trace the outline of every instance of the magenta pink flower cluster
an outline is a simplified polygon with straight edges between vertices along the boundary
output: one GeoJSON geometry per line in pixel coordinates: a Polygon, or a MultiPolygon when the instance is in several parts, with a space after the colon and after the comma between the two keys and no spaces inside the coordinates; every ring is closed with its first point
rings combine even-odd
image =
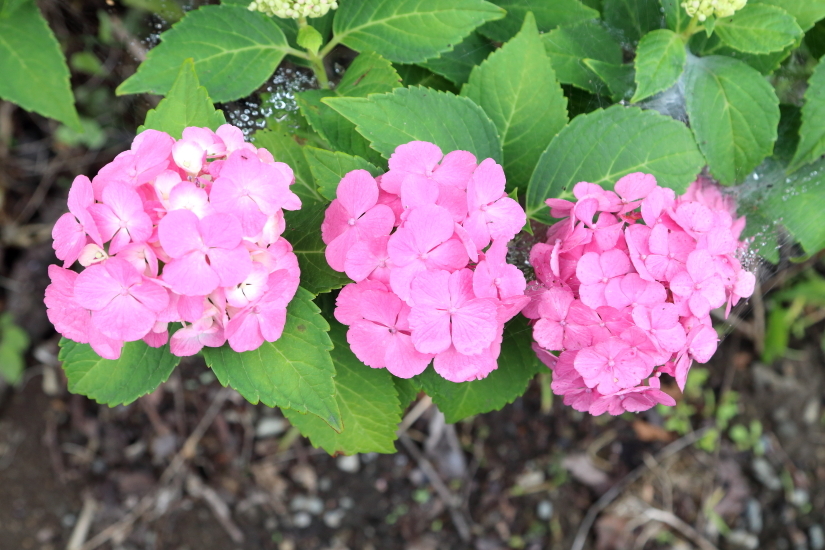
{"type": "Polygon", "coordinates": [[[64,267],[50,266],[51,285],[47,288],[45,301],[50,319],[60,334],[79,343],[89,343],[102,358],[118,359],[124,342],[142,340],[157,348],[169,342],[169,322],[184,325],[171,336],[171,353],[180,356],[194,355],[205,346],[218,347],[228,341],[234,351],[248,351],[280,338],[286,319],[286,307],[297,290],[300,272],[290,244],[281,235],[285,228],[283,211],[300,209],[301,201],[289,188],[295,179],[289,165],[275,161],[270,153],[245,142],[241,130],[226,124],[214,132],[207,128],[188,127],[179,141],[165,133],[149,129],[135,137],[131,149],[120,154],[91,180],[84,176],[76,177],[69,192],[69,213],[63,215],[53,228],[54,248],[64,267]],[[79,274],[69,269],[77,260],[85,269],[79,274]]]}
{"type": "Polygon", "coordinates": [[[660,374],[672,374],[682,390],[692,361],[707,362],[717,348],[717,336],[708,313],[726,304],[727,311],[741,299],[753,294],[755,275],[743,269],[736,256],[746,245],[738,239],[746,221],[735,217],[735,204],[710,183],[697,181],[678,199],[671,189],[659,187],[652,175],[637,173],[620,178],[612,192],[585,181],[574,186],[575,201],[547,199],[553,218],[566,218],[549,228],[547,242],[534,245],[530,257],[538,279],[528,291],[534,300],[522,312],[534,321],[534,350],[554,372],[552,390],[577,410],[595,414],[645,411],[657,404],[675,405],[674,399],[660,389],[660,374]],[[549,351],[561,351],[557,357],[549,351]]]}
{"type": "Polygon", "coordinates": [[[474,155],[465,151],[452,151],[445,156],[436,145],[426,142],[413,142],[399,146],[389,160],[389,171],[376,179],[363,169],[350,172],[340,181],[336,198],[327,209],[322,231],[328,264],[357,282],[343,287],[337,300],[336,319],[349,327],[347,339],[355,355],[370,368],[385,368],[398,377],[409,378],[423,372],[432,359],[436,372],[449,381],[460,382],[484,378],[496,368],[505,322],[515,316],[530,299],[524,295],[526,281],[521,271],[506,262],[507,244],[523,227],[527,217],[518,203],[505,195],[505,177],[502,167],[490,158],[478,164],[474,155]]]}

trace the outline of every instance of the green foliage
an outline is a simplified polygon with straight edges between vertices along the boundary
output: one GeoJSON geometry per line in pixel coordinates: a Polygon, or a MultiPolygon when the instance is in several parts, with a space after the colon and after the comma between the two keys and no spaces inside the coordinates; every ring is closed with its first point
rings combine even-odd
{"type": "Polygon", "coordinates": [[[682,193],[702,169],[703,161],[689,131],[682,123],[654,112],[619,106],[612,107],[576,117],[556,137],[541,157],[528,185],[526,211],[529,218],[547,222],[550,216],[544,201],[550,197],[557,197],[566,191],[571,192],[572,186],[581,180],[610,187],[622,176],[639,171],[653,174],[660,185],[672,188],[678,193],[682,193]]]}
{"type": "Polygon", "coordinates": [[[684,0],[661,0],[661,4],[663,9],[667,28],[677,33],[681,33],[687,29],[691,19],[687,14],[685,10],[681,5],[684,0]]]}
{"type": "Polygon", "coordinates": [[[503,165],[508,178],[508,188],[526,185],[541,154],[553,138],[567,123],[567,102],[557,81],[551,64],[544,51],[532,13],[528,13],[522,31],[474,70],[469,81],[462,90],[462,95],[470,98],[484,110],[496,126],[503,146],[503,165]]]}
{"type": "Polygon", "coordinates": [[[551,61],[559,82],[563,84],[570,84],[593,93],[603,93],[604,84],[599,77],[584,65],[583,59],[592,59],[615,65],[621,65],[623,57],[621,46],[609,32],[597,21],[589,21],[575,26],[558,28],[542,36],[546,52],[551,61]]]}
{"type": "Polygon", "coordinates": [[[637,51],[635,61],[635,81],[637,85],[636,91],[631,101],[635,103],[669,88],[676,83],[683,71],[686,60],[685,46],[680,36],[668,29],[660,29],[645,35],[640,42],[637,51]]]}
{"type": "Polygon", "coordinates": [[[483,0],[361,0],[342,2],[335,16],[333,26],[335,40],[357,51],[371,50],[394,62],[403,63],[413,63],[422,62],[450,49],[483,23],[504,17],[504,11],[492,4],[483,0]]]}
{"type": "Polygon", "coordinates": [[[392,93],[373,95],[368,98],[328,98],[323,101],[355,124],[358,131],[371,142],[371,146],[388,159],[398,145],[415,140],[429,141],[438,145],[445,153],[455,150],[468,150],[480,159],[493,158],[500,163],[502,156],[502,148],[495,126],[481,108],[468,98],[458,97],[450,93],[437,92],[423,87],[397,88],[392,93]]]}
{"type": "Polygon", "coordinates": [[[825,18],[825,0],[750,0],[750,4],[763,4],[772,5],[783,9],[795,18],[802,30],[807,32],[819,21],[825,18]]]}
{"type": "Polygon", "coordinates": [[[30,344],[28,334],[21,328],[15,324],[13,316],[9,311],[0,316],[0,378],[11,384],[16,384],[21,380],[25,365],[25,360],[24,356],[30,344]]]}
{"type": "Polygon", "coordinates": [[[215,109],[205,88],[199,85],[193,60],[191,58],[184,61],[180,68],[178,75],[167,96],[159,103],[157,107],[147,113],[144,125],[138,128],[138,133],[146,129],[152,129],[166,132],[176,139],[180,139],[185,128],[191,126],[208,127],[214,130],[226,122],[223,112],[215,109]]]}
{"type": "Polygon", "coordinates": [[[150,51],[136,73],[123,82],[116,90],[119,95],[145,92],[165,95],[172,86],[181,63],[188,58],[192,58],[201,83],[208,91],[211,98],[217,102],[230,101],[250,94],[270,77],[290,48],[282,31],[269,17],[241,6],[221,5],[202,7],[188,12],[184,18],[161,35],[161,43],[150,51]]]}
{"type": "Polygon", "coordinates": [[[489,40],[474,32],[451,50],[443,53],[438,57],[426,61],[420,64],[435,73],[440,75],[459,86],[467,82],[473,69],[487,58],[495,50],[489,40]]]}
{"type": "Polygon", "coordinates": [[[310,90],[299,93],[296,97],[302,113],[316,132],[336,150],[361,157],[376,164],[382,163],[380,155],[369,147],[369,142],[355,130],[355,125],[321,101],[329,97],[365,97],[369,94],[389,92],[400,85],[400,77],[390,62],[373,52],[365,52],[358,56],[348,69],[335,91],[327,90],[310,90]]]}
{"type": "Polygon", "coordinates": [[[711,56],[698,59],[691,59],[687,66],[685,80],[685,94],[687,102],[687,111],[696,140],[709,165],[711,173],[723,184],[729,185],[742,180],[766,157],[771,154],[777,135],[777,127],[779,120],[779,103],[772,87],[758,72],[740,61],[722,56],[711,56]]]}
{"type": "Polygon", "coordinates": [[[660,5],[658,0],[604,0],[603,15],[605,20],[609,26],[622,32],[625,40],[634,43],[638,42],[643,35],[652,30],[661,28],[664,24],[660,5]]]}
{"type": "Polygon", "coordinates": [[[505,326],[504,339],[498,363],[499,367],[484,379],[470,382],[458,383],[449,382],[441,377],[430,367],[415,379],[443,413],[447,422],[453,423],[473,415],[500,409],[523,394],[530,380],[538,373],[546,370],[530,347],[532,339],[532,331],[523,317],[519,316],[505,326]]]}
{"type": "Polygon", "coordinates": [[[825,203],[825,161],[821,160],[803,167],[792,174],[786,175],[784,166],[774,159],[769,159],[759,167],[755,174],[750,176],[740,189],[739,212],[749,218],[748,235],[758,234],[754,247],[761,255],[775,249],[775,239],[765,239],[765,235],[770,236],[775,235],[776,225],[782,226],[795,241],[799,242],[805,252],[811,255],[825,248],[825,225],[818,221],[825,203]]]}
{"type": "Polygon", "coordinates": [[[634,79],[635,73],[633,65],[624,64],[616,65],[592,59],[582,59],[584,65],[594,73],[606,86],[606,93],[615,101],[629,100],[633,94],[635,87],[634,79]]]}
{"type": "Polygon", "coordinates": [[[339,152],[335,152],[309,147],[305,147],[304,152],[313,177],[318,187],[320,194],[327,200],[335,200],[337,187],[341,180],[348,172],[359,169],[366,170],[375,177],[381,174],[380,170],[362,158],[339,152]]]}
{"type": "Polygon", "coordinates": [[[825,105],[825,63],[821,59],[808,83],[808,88],[805,93],[805,103],[801,111],[801,118],[800,139],[798,147],[789,167],[789,171],[794,171],[803,165],[814,161],[821,157],[825,151],[825,105]]]}
{"type": "Polygon", "coordinates": [[[83,130],[75,107],[69,80],[69,71],[57,40],[33,0],[6,0],[0,11],[0,98],[10,101],[28,110],[57,120],[79,131],[83,130]]]}
{"type": "Polygon", "coordinates": [[[266,342],[256,350],[240,353],[232,351],[227,344],[219,348],[204,348],[203,353],[207,363],[222,385],[232,387],[253,404],[260,402],[271,407],[279,407],[316,415],[334,430],[341,431],[342,426],[341,414],[335,396],[335,385],[333,379],[336,373],[330,354],[333,346],[328,333],[330,327],[312,300],[312,293],[300,287],[288,307],[286,323],[282,336],[274,343],[266,342]]]}
{"type": "Polygon", "coordinates": [[[181,359],[170,353],[168,344],[160,348],[153,348],[141,341],[125,343],[119,359],[115,360],[104,359],[97,355],[88,344],[82,344],[63,338],[60,342],[61,349],[58,357],[63,363],[63,368],[68,381],[68,389],[73,393],[84,395],[100,403],[112,406],[131,403],[138,398],[154,391],[162,383],[166,381],[181,359]]]}
{"type": "Polygon", "coordinates": [[[793,17],[783,9],[766,4],[749,4],[729,18],[722,18],[717,21],[714,31],[725,44],[741,52],[756,54],[764,54],[780,51],[793,44],[802,37],[802,30],[793,17]]]}
{"type": "Polygon", "coordinates": [[[494,3],[505,9],[507,13],[505,18],[487,23],[480,28],[479,32],[493,40],[500,42],[508,42],[521,28],[527,12],[533,12],[539,31],[546,32],[560,26],[569,26],[600,17],[598,11],[583,4],[581,0],[557,0],[537,2],[533,0],[495,0],[494,3]]]}
{"type": "Polygon", "coordinates": [[[335,381],[335,399],[341,413],[341,429],[338,433],[318,417],[310,414],[301,414],[292,410],[283,410],[285,416],[307,437],[315,447],[321,447],[329,453],[353,454],[370,452],[395,453],[396,428],[401,419],[401,407],[392,376],[386,369],[373,369],[360,362],[350,350],[346,338],[346,327],[334,321],[330,333],[334,348],[331,353],[336,372],[335,381]]]}

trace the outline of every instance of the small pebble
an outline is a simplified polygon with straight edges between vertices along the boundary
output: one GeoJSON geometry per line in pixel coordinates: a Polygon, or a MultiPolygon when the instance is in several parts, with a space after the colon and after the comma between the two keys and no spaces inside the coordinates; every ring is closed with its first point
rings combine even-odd
{"type": "Polygon", "coordinates": [[[361,454],[361,459],[364,464],[366,464],[374,461],[378,458],[379,454],[374,452],[370,452],[362,455],[361,454]]]}
{"type": "Polygon", "coordinates": [[[825,550],[825,532],[823,532],[823,527],[818,524],[814,524],[809,530],[810,545],[812,550],[825,550]]]}
{"type": "Polygon", "coordinates": [[[523,489],[532,489],[544,483],[545,477],[543,472],[539,470],[526,472],[520,475],[516,478],[516,484],[523,489]]]}
{"type": "Polygon", "coordinates": [[[798,488],[792,492],[790,499],[791,503],[798,508],[803,507],[809,503],[810,499],[809,493],[806,489],[798,488]]]}
{"type": "Polygon", "coordinates": [[[741,530],[733,530],[726,537],[729,544],[734,547],[750,550],[756,550],[759,546],[759,539],[754,534],[741,530]]]}
{"type": "Polygon", "coordinates": [[[764,457],[755,457],[752,463],[754,473],[758,480],[770,490],[779,490],[782,488],[782,484],[773,467],[764,457]]]}
{"type": "Polygon", "coordinates": [[[319,497],[310,497],[303,495],[298,495],[292,499],[290,506],[293,511],[302,511],[307,512],[313,515],[320,515],[323,511],[324,507],[323,502],[319,497]]]}
{"type": "Polygon", "coordinates": [[[310,515],[306,512],[297,512],[293,517],[293,522],[296,528],[302,529],[308,527],[311,523],[312,519],[310,515]]]}
{"type": "Polygon", "coordinates": [[[746,507],[746,516],[749,530],[754,533],[760,533],[763,527],[763,523],[761,506],[758,500],[752,498],[748,500],[746,507]]]}
{"type": "Polygon", "coordinates": [[[324,513],[323,518],[325,525],[331,529],[337,529],[341,524],[346,512],[341,509],[337,509],[324,513]]]}
{"type": "Polygon", "coordinates": [[[817,397],[810,400],[806,405],[802,417],[806,425],[814,425],[819,421],[821,413],[821,405],[818,397],[817,397]]]}
{"type": "Polygon", "coordinates": [[[339,498],[339,503],[340,507],[346,510],[350,509],[354,506],[354,502],[352,498],[347,496],[346,496],[339,498]]]}
{"type": "Polygon", "coordinates": [[[67,528],[72,527],[76,523],[77,517],[73,514],[69,513],[69,514],[64,515],[61,520],[62,525],[67,528]]]}
{"type": "Polygon", "coordinates": [[[537,515],[540,519],[545,520],[549,520],[552,516],[554,511],[552,502],[547,500],[543,500],[538,504],[537,509],[537,515]]]}
{"type": "Polygon", "coordinates": [[[255,433],[256,437],[260,439],[268,438],[276,436],[284,432],[288,427],[288,423],[285,419],[277,417],[262,417],[256,426],[255,433]]]}
{"type": "Polygon", "coordinates": [[[353,455],[349,456],[340,456],[336,459],[337,467],[341,470],[348,473],[356,473],[360,468],[360,461],[358,455],[353,455]]]}
{"type": "Polygon", "coordinates": [[[331,479],[326,477],[323,477],[319,479],[318,483],[318,487],[320,491],[325,492],[331,489],[332,485],[332,483],[331,479]]]}

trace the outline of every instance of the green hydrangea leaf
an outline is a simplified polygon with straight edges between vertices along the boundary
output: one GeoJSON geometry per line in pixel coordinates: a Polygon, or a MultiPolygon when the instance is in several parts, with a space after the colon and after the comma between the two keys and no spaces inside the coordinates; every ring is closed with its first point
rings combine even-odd
{"type": "Polygon", "coordinates": [[[805,164],[815,161],[825,153],[825,57],[823,57],[818,64],[809,80],[807,89],[804,96],[805,102],[802,108],[802,122],[800,130],[800,141],[789,167],[789,171],[793,171],[805,164]]]}
{"type": "Polygon", "coordinates": [[[70,73],[58,42],[33,0],[4,2],[0,17],[0,98],[10,101],[28,110],[59,121],[79,131],[83,131],[75,106],[69,79],[70,73]]]}
{"type": "Polygon", "coordinates": [[[180,139],[185,128],[190,126],[203,127],[208,127],[214,130],[226,122],[223,112],[215,109],[208,95],[206,88],[200,86],[193,61],[191,58],[184,61],[180,68],[178,75],[168,94],[156,107],[147,113],[145,123],[138,128],[138,132],[148,129],[152,129],[166,132],[176,139],[180,139]]]}
{"type": "Polygon", "coordinates": [[[818,221],[825,206],[825,160],[820,160],[802,167],[788,176],[784,164],[773,158],[769,158],[745,179],[744,184],[738,187],[738,209],[740,214],[747,216],[747,226],[743,236],[755,238],[750,248],[775,264],[779,258],[777,252],[777,230],[780,226],[799,244],[807,255],[812,255],[825,248],[825,225],[818,221]]]}
{"type": "Polygon", "coordinates": [[[706,159],[712,174],[723,184],[729,185],[742,180],[766,157],[772,153],[780,115],[777,97],[772,87],[758,72],[741,61],[721,56],[710,56],[702,58],[692,58],[687,65],[685,77],[686,108],[696,140],[706,159]]]}
{"type": "Polygon", "coordinates": [[[356,57],[335,90],[308,90],[295,95],[301,112],[316,132],[336,150],[353,155],[362,157],[374,164],[382,164],[381,155],[371,148],[368,141],[355,130],[355,125],[321,101],[328,97],[365,97],[369,94],[390,92],[401,85],[401,79],[390,62],[373,52],[365,52],[356,57]]]}
{"type": "Polygon", "coordinates": [[[664,21],[659,0],[604,0],[603,17],[608,26],[621,32],[626,41],[634,43],[639,41],[641,37],[650,31],[664,26],[664,21]]]}
{"type": "Polygon", "coordinates": [[[15,324],[13,316],[9,311],[0,316],[0,378],[11,384],[19,384],[25,367],[25,355],[30,343],[28,335],[22,328],[15,324]]]}
{"type": "Polygon", "coordinates": [[[234,351],[226,344],[219,348],[204,348],[202,354],[222,385],[232,387],[253,404],[259,403],[316,415],[334,430],[342,430],[341,414],[335,396],[334,377],[336,373],[330,354],[333,346],[328,333],[330,327],[312,300],[314,295],[300,287],[287,309],[286,325],[280,338],[274,342],[264,342],[258,349],[240,353],[234,351]]]}
{"type": "Polygon", "coordinates": [[[402,78],[402,85],[408,87],[417,86],[421,86],[440,91],[448,91],[457,94],[459,91],[454,84],[443,77],[419,65],[405,64],[394,64],[395,69],[402,78]]]}
{"type": "Polygon", "coordinates": [[[539,372],[547,370],[540,362],[531,348],[532,330],[521,315],[506,324],[501,352],[498,361],[498,368],[483,379],[470,382],[455,383],[445,380],[430,367],[422,374],[414,378],[443,413],[448,423],[453,423],[474,415],[500,409],[522,395],[531,379],[539,372]]]}
{"type": "Polygon", "coordinates": [[[84,395],[100,403],[112,406],[131,403],[140,397],[154,391],[162,383],[166,381],[181,359],[171,354],[168,344],[159,348],[152,348],[142,341],[128,342],[124,344],[120,358],[116,360],[104,359],[97,355],[88,344],[82,344],[63,338],[60,342],[60,350],[58,358],[62,363],[70,392],[84,395]]]}
{"type": "Polygon", "coordinates": [[[483,109],[496,126],[503,146],[503,165],[507,178],[508,189],[518,186],[525,187],[541,154],[553,138],[567,123],[567,100],[564,96],[543,46],[532,13],[528,13],[522,30],[510,41],[494,53],[483,63],[474,69],[467,84],[462,88],[462,95],[470,98],[483,109]]]}
{"type": "Polygon", "coordinates": [[[161,34],[161,43],[149,51],[146,59],[138,68],[137,72],[122,83],[115,92],[119,95],[144,92],[165,95],[174,83],[178,68],[185,59],[192,58],[201,83],[208,91],[213,101],[224,102],[247,96],[264,83],[273,73],[290,48],[282,31],[272,19],[261,13],[249,11],[246,7],[231,5],[211,5],[192,10],[169,30],[161,34]]]}
{"type": "Polygon", "coordinates": [[[328,200],[333,201],[336,197],[337,187],[341,180],[348,172],[361,169],[366,170],[374,177],[379,175],[383,172],[362,158],[339,152],[334,152],[307,146],[304,150],[313,177],[321,195],[328,200]]]}
{"type": "Polygon", "coordinates": [[[646,34],[639,43],[634,63],[636,68],[635,79],[637,86],[636,91],[631,101],[635,103],[667,89],[677,82],[684,69],[686,58],[685,45],[680,36],[668,29],[659,29],[646,34]]]}
{"type": "Polygon", "coordinates": [[[605,93],[605,83],[583,63],[583,59],[592,59],[616,65],[623,64],[623,55],[621,46],[609,32],[597,21],[589,21],[575,26],[557,28],[541,36],[546,52],[550,59],[558,80],[563,84],[569,84],[596,94],[605,93]]]}
{"type": "Polygon", "coordinates": [[[504,11],[492,4],[483,0],[360,0],[342,2],[335,15],[333,30],[336,40],[357,51],[371,50],[394,62],[403,63],[419,63],[449,50],[485,22],[501,18],[505,15],[504,11]]]}
{"type": "Polygon", "coordinates": [[[401,79],[391,62],[374,52],[363,52],[354,59],[334,91],[340,96],[353,97],[365,97],[372,93],[384,93],[400,86],[401,79]]]}
{"type": "Polygon", "coordinates": [[[586,21],[599,18],[600,15],[598,11],[586,5],[580,0],[557,0],[536,2],[535,0],[494,0],[494,3],[505,9],[507,13],[505,18],[487,23],[479,28],[478,32],[498,42],[506,42],[518,33],[522,26],[527,12],[533,12],[539,31],[546,32],[561,26],[570,26],[586,21]]]}
{"type": "Polygon", "coordinates": [[[681,5],[684,0],[661,0],[662,7],[664,12],[667,28],[677,33],[681,33],[682,31],[686,30],[690,23],[691,17],[687,15],[686,11],[681,5]]]}
{"type": "Polygon", "coordinates": [[[335,383],[335,398],[341,413],[342,428],[339,434],[318,417],[308,414],[301,414],[293,410],[283,410],[288,420],[310,439],[313,446],[322,448],[331,454],[352,454],[369,452],[394,453],[397,426],[401,419],[401,408],[392,375],[385,369],[373,369],[360,362],[350,349],[346,337],[346,327],[334,321],[330,333],[334,348],[331,353],[336,372],[335,383]]]}
{"type": "Polygon", "coordinates": [[[793,44],[802,37],[803,32],[792,15],[781,8],[767,4],[748,4],[731,17],[721,18],[716,21],[714,32],[725,44],[739,51],[754,54],[766,54],[780,51],[793,44]]]}
{"type": "Polygon", "coordinates": [[[766,4],[775,6],[784,10],[794,17],[802,30],[806,32],[812,28],[817,22],[825,18],[825,0],[750,0],[749,4],[766,4]]]}
{"type": "Polygon", "coordinates": [[[527,188],[526,209],[528,217],[547,223],[551,221],[549,211],[544,202],[548,198],[561,196],[565,191],[571,193],[576,182],[585,181],[611,188],[619,178],[630,173],[643,172],[653,174],[660,185],[674,189],[681,194],[696,177],[704,165],[704,161],[688,128],[680,122],[652,111],[617,105],[604,110],[600,109],[573,119],[570,124],[557,135],[540,159],[527,188]]]}
{"type": "Polygon", "coordinates": [[[467,82],[474,67],[482,63],[494,50],[492,43],[477,33],[471,33],[466,39],[449,51],[443,53],[438,57],[422,62],[420,65],[444,77],[459,86],[467,82]]]}
{"type": "Polygon", "coordinates": [[[496,127],[482,109],[470,99],[421,87],[398,88],[391,93],[372,95],[368,98],[325,98],[324,102],[355,124],[358,132],[371,142],[371,146],[388,159],[397,146],[415,140],[429,141],[441,147],[445,153],[455,150],[471,151],[479,159],[492,158],[501,163],[502,149],[496,127]]]}
{"type": "Polygon", "coordinates": [[[634,91],[635,87],[634,79],[635,71],[634,66],[629,64],[624,64],[616,65],[592,59],[582,59],[583,64],[595,74],[607,87],[607,91],[612,99],[617,102],[630,99],[634,91]]]}
{"type": "Polygon", "coordinates": [[[301,286],[315,295],[339,288],[352,281],[344,274],[333,270],[328,264],[325,257],[326,245],[322,242],[320,227],[329,203],[325,201],[311,202],[306,200],[299,211],[285,211],[286,228],[283,237],[290,242],[297,257],[301,271],[301,286]]]}

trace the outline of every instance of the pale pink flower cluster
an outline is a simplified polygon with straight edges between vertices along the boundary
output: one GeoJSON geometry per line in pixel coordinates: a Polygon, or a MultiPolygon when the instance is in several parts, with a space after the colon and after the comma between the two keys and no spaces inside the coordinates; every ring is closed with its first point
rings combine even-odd
{"type": "Polygon", "coordinates": [[[226,124],[216,131],[195,127],[186,128],[180,141],[163,132],[148,129],[135,137],[131,149],[120,154],[90,181],[85,175],[75,178],[68,196],[69,213],[63,215],[53,227],[54,248],[64,267],[50,266],[51,283],[45,297],[49,318],[63,336],[80,343],[89,343],[102,358],[118,359],[124,342],[142,340],[157,348],[169,342],[169,322],[184,325],[171,336],[170,351],[177,356],[194,355],[205,346],[218,347],[227,342],[234,351],[248,351],[280,338],[286,319],[286,307],[298,289],[300,270],[290,244],[281,235],[285,228],[283,211],[300,209],[300,199],[289,189],[295,178],[289,165],[275,161],[270,153],[245,142],[241,130],[226,124]],[[70,269],[75,262],[86,268],[78,274],[70,269]]]}
{"type": "Polygon", "coordinates": [[[755,276],[742,268],[736,254],[746,246],[738,239],[745,224],[744,218],[735,219],[735,204],[710,183],[699,180],[690,186],[686,194],[677,198],[671,189],[659,187],[653,176],[637,172],[619,179],[613,192],[591,183],[578,183],[573,190],[576,201],[547,199],[553,218],[566,218],[549,228],[547,242],[534,245],[530,258],[538,279],[528,290],[534,301],[522,312],[534,321],[534,350],[554,372],[552,390],[577,410],[597,415],[646,410],[657,404],[675,405],[673,398],[660,390],[660,374],[671,374],[683,390],[692,361],[707,362],[718,347],[709,312],[726,304],[726,312],[741,299],[752,295],[755,276]]]}
{"type": "Polygon", "coordinates": [[[460,382],[484,378],[497,367],[504,323],[517,314],[530,299],[524,296],[526,281],[521,271],[506,262],[507,244],[523,227],[527,218],[519,203],[506,196],[504,169],[491,158],[478,164],[474,155],[465,151],[453,151],[444,156],[440,148],[428,142],[412,142],[399,146],[389,160],[389,171],[376,179],[363,169],[350,172],[341,180],[321,228],[328,262],[333,269],[344,272],[356,282],[341,289],[334,317],[349,327],[347,339],[355,355],[370,368],[385,368],[398,377],[409,378],[423,372],[432,359],[436,372],[449,381],[460,382]]]}

